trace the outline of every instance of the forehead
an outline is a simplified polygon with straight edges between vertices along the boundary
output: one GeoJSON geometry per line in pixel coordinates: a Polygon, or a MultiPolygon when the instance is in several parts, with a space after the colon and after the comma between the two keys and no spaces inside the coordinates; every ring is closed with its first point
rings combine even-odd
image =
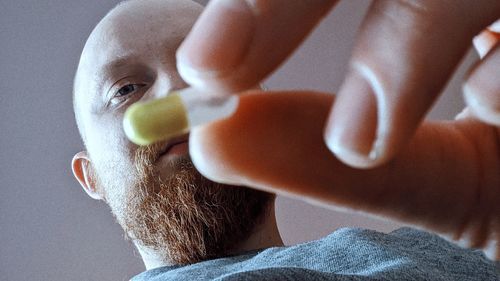
{"type": "Polygon", "coordinates": [[[153,1],[131,1],[117,7],[104,18],[93,31],[86,44],[82,55],[81,66],[92,71],[100,69],[112,61],[118,60],[129,57],[160,57],[169,52],[173,55],[182,38],[186,36],[201,10],[200,6],[190,1],[153,1]]]}
{"type": "Polygon", "coordinates": [[[158,62],[166,57],[174,58],[176,48],[189,31],[202,10],[202,6],[189,0],[133,0],[120,5],[107,14],[95,28],[89,37],[82,52],[74,82],[74,107],[76,120],[81,134],[84,138],[84,118],[98,99],[99,81],[105,78],[103,73],[113,67],[123,67],[134,62],[134,59],[144,62],[145,60],[158,62]]]}

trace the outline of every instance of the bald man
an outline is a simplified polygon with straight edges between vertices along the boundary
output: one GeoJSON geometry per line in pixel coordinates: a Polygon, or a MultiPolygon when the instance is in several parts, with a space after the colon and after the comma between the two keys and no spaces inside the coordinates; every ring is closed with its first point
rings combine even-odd
{"type": "Polygon", "coordinates": [[[174,1],[148,0],[123,2],[105,16],[93,31],[85,44],[75,78],[74,89],[74,111],[85,149],[74,156],[72,166],[75,177],[89,196],[107,203],[117,221],[137,248],[148,271],[136,276],[132,280],[283,280],[376,280],[497,280],[500,271],[498,265],[486,259],[482,253],[462,249],[431,234],[411,229],[403,229],[387,234],[358,229],[342,229],[320,240],[285,248],[277,228],[274,211],[274,194],[238,186],[228,186],[210,181],[197,172],[188,155],[188,135],[143,147],[138,147],[127,140],[122,128],[123,113],[131,104],[164,96],[170,91],[187,87],[176,70],[175,52],[201,12],[203,7],[191,1],[174,1]]]}

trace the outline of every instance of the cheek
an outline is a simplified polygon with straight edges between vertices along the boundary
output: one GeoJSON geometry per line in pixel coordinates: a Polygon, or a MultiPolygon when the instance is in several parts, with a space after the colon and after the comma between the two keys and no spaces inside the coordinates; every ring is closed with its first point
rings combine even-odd
{"type": "Polygon", "coordinates": [[[105,177],[105,175],[112,175],[115,177],[128,179],[126,178],[130,177],[130,172],[135,170],[133,166],[133,152],[135,149],[134,145],[128,141],[121,127],[121,122],[111,121],[101,117],[98,122],[88,123],[93,125],[87,127],[87,140],[86,147],[92,162],[97,171],[100,176],[105,177]]]}

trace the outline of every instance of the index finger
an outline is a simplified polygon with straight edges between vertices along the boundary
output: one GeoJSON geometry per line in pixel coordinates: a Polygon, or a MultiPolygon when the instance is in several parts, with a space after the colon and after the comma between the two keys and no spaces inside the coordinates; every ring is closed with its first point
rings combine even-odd
{"type": "Polygon", "coordinates": [[[182,78],[191,86],[225,92],[234,92],[250,88],[256,85],[285,60],[337,1],[331,0],[298,1],[276,0],[262,1],[252,0],[213,0],[209,4],[177,52],[177,67],[182,78]]]}

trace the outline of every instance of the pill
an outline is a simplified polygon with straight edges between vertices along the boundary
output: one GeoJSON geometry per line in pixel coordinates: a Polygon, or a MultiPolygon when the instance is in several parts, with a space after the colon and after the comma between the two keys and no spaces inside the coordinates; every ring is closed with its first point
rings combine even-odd
{"type": "Polygon", "coordinates": [[[189,88],[182,90],[169,93],[164,97],[144,102],[138,102],[132,105],[126,110],[123,121],[123,126],[125,133],[129,140],[138,145],[147,145],[156,142],[169,139],[189,132],[190,128],[226,118],[235,112],[238,105],[238,99],[237,95],[218,96],[207,94],[193,88],[189,88]]]}

